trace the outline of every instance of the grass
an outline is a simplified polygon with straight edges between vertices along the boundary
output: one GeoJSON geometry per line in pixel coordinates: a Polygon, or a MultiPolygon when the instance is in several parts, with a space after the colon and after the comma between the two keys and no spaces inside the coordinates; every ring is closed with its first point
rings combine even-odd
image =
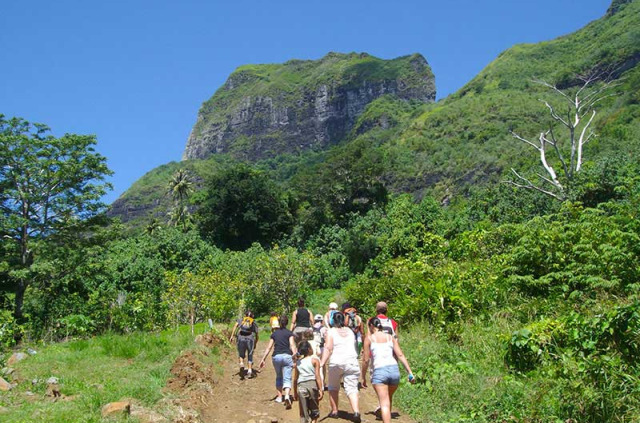
{"type": "MultiPolygon", "coordinates": [[[[35,355],[15,365],[14,381],[18,381],[18,387],[0,397],[0,405],[8,410],[2,414],[2,422],[101,422],[101,409],[106,403],[127,399],[138,405],[153,409],[162,413],[162,408],[156,405],[166,394],[162,392],[170,375],[170,369],[175,359],[183,350],[195,347],[189,326],[158,333],[136,333],[128,335],[111,334],[39,347],[35,355]],[[46,380],[50,377],[58,377],[60,390],[65,399],[55,402],[46,395],[46,380]]],[[[205,325],[197,325],[196,333],[204,333],[205,325]]],[[[131,417],[125,421],[137,421],[131,417]]],[[[215,359],[213,354],[210,359],[215,359]]]]}
{"type": "Polygon", "coordinates": [[[518,324],[502,318],[498,318],[489,322],[479,320],[452,326],[445,330],[439,330],[425,324],[410,328],[404,328],[400,334],[400,344],[418,380],[417,385],[409,385],[403,381],[395,397],[398,407],[411,415],[419,422],[482,422],[497,398],[502,404],[501,413],[516,417],[522,405],[531,394],[531,389],[515,378],[508,372],[504,364],[504,335],[510,333],[518,324]]]}

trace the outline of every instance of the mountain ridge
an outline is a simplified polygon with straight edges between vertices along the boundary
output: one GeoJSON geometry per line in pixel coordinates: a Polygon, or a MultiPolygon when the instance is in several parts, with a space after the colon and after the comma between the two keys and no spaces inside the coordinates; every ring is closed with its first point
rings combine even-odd
{"type": "Polygon", "coordinates": [[[211,98],[202,105],[184,151],[183,159],[203,159],[212,154],[228,153],[235,157],[253,161],[286,153],[294,153],[309,150],[321,150],[341,142],[369,103],[384,95],[392,95],[404,100],[427,103],[435,101],[435,81],[427,60],[421,55],[416,53],[389,60],[380,59],[366,53],[330,53],[317,60],[303,60],[293,59],[281,64],[244,65],[237,68],[211,98]]]}

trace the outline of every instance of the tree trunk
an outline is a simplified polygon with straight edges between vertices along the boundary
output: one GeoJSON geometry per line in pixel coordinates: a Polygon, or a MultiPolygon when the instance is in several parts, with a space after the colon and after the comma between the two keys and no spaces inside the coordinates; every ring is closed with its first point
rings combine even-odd
{"type": "Polygon", "coordinates": [[[19,280],[16,288],[15,297],[15,305],[14,316],[17,320],[21,320],[23,317],[22,309],[24,300],[24,295],[27,287],[27,283],[23,280],[19,280]]]}

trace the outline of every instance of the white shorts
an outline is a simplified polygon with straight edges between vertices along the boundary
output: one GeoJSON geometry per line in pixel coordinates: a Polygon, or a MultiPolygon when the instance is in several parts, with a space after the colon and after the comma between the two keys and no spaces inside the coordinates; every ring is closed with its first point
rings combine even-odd
{"type": "Polygon", "coordinates": [[[329,365],[328,370],[328,391],[338,391],[340,388],[340,379],[342,378],[346,395],[350,395],[358,392],[358,384],[360,377],[360,368],[356,360],[355,364],[339,365],[329,365]]]}

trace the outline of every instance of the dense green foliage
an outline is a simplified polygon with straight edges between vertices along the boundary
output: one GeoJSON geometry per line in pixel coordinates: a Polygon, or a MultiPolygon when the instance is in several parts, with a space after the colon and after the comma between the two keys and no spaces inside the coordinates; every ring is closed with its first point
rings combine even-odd
{"type": "MultiPolygon", "coordinates": [[[[376,301],[385,300],[401,326],[401,340],[419,384],[399,391],[398,401],[420,421],[455,422],[624,422],[640,420],[640,290],[640,162],[637,155],[640,137],[640,70],[637,66],[640,1],[631,1],[612,14],[575,33],[550,42],[512,48],[455,95],[434,105],[416,105],[390,97],[379,98],[360,116],[348,141],[328,151],[280,156],[249,165],[224,156],[167,165],[148,174],[127,193],[144,203],[162,189],[167,210],[172,200],[193,215],[193,224],[172,225],[159,208],[145,231],[132,232],[118,224],[94,219],[43,238],[30,269],[30,284],[24,306],[26,322],[17,322],[8,311],[0,311],[0,349],[12,346],[18,337],[51,340],[82,337],[106,331],[132,332],[207,321],[227,322],[249,307],[259,315],[289,311],[298,296],[324,307],[337,288],[364,315],[373,314],[376,301]],[[547,111],[536,99],[546,92],[528,81],[534,76],[551,79],[570,91],[575,83],[568,75],[611,63],[619,64],[619,93],[600,103],[595,127],[599,136],[588,145],[584,166],[571,182],[566,201],[558,202],[536,191],[522,191],[501,182],[510,168],[534,169],[538,159],[508,135],[510,130],[531,135],[549,126],[547,111]],[[194,195],[176,193],[178,184],[199,189],[194,195]],[[177,177],[183,169],[194,175],[187,184],[177,177]]],[[[286,85],[291,75],[282,69],[308,64],[296,61],[283,66],[245,67],[238,71],[245,76],[286,85]]],[[[360,58],[376,78],[381,69],[367,56],[360,58]]],[[[7,291],[0,299],[4,309],[13,298],[7,291]]],[[[0,272],[6,278],[10,263],[0,262],[0,272]]],[[[12,249],[3,241],[2,253],[12,249]]]]}
{"type": "Polygon", "coordinates": [[[0,114],[0,236],[0,242],[10,244],[2,246],[3,255],[1,261],[0,270],[7,272],[2,279],[15,288],[15,316],[21,318],[25,290],[34,275],[31,268],[39,243],[49,236],[55,236],[70,230],[77,230],[86,221],[104,209],[104,204],[99,200],[111,186],[104,180],[111,173],[106,164],[106,158],[95,152],[96,136],[67,134],[59,138],[49,134],[49,128],[41,124],[32,124],[20,118],[6,119],[0,114]]]}
{"type": "Polygon", "coordinates": [[[288,199],[275,184],[260,173],[243,164],[226,169],[206,183],[206,191],[199,202],[199,228],[204,237],[222,248],[241,250],[247,249],[255,242],[267,245],[273,240],[278,239],[288,232],[293,223],[288,199]]]}

